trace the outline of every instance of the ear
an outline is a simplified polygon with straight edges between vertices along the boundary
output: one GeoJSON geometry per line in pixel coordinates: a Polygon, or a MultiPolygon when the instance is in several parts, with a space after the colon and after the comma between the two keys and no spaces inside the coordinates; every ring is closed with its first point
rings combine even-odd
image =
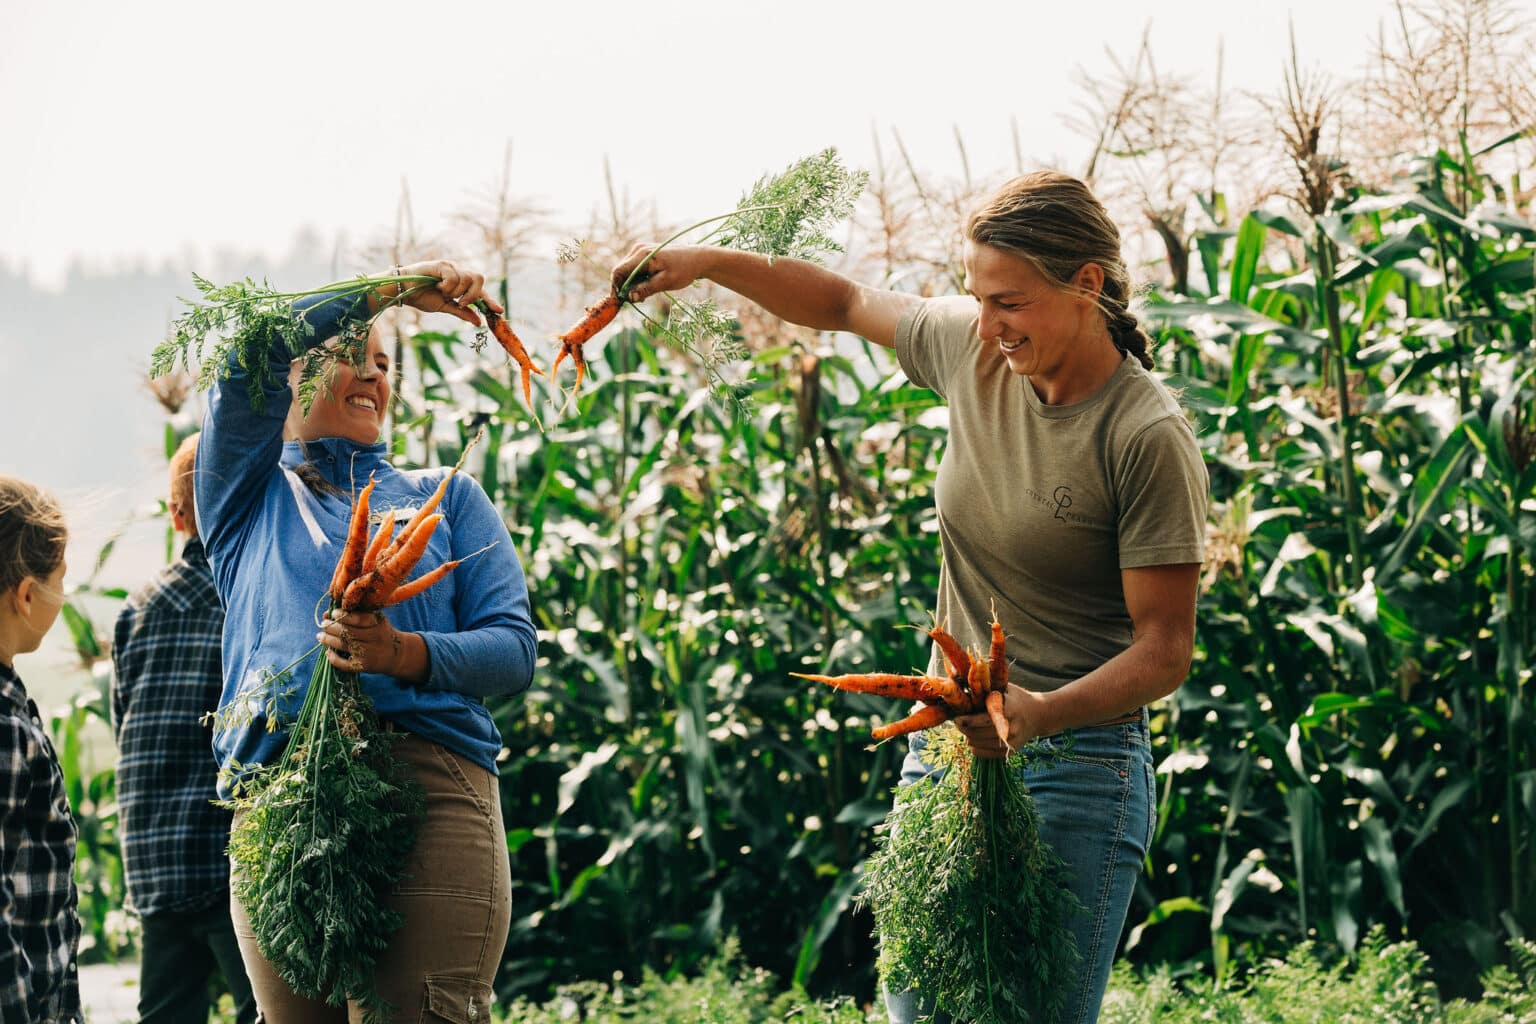
{"type": "Polygon", "coordinates": [[[187,528],[187,520],[184,507],[178,503],[170,502],[168,505],[171,516],[172,525],[175,530],[181,532],[186,532],[187,528]]]}
{"type": "Polygon", "coordinates": [[[36,591],[37,581],[29,576],[24,576],[8,597],[16,614],[25,617],[29,614],[36,591]]]}
{"type": "Polygon", "coordinates": [[[1073,284],[1085,298],[1096,304],[1103,287],[1105,277],[1103,268],[1095,262],[1086,262],[1074,275],[1073,284]]]}

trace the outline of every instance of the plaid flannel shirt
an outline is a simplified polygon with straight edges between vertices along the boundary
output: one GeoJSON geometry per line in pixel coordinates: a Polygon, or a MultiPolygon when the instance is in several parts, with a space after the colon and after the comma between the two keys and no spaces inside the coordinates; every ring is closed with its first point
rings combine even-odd
{"type": "Polygon", "coordinates": [[[112,721],[119,751],[116,788],[129,905],[140,914],[199,911],[227,901],[229,868],[226,854],[231,812],[215,806],[217,765],[212,752],[211,727],[202,723],[204,714],[217,708],[222,687],[221,638],[224,617],[202,544],[194,538],[186,543],[180,558],[128,599],[117,620],[113,649],[112,721]]]}
{"type": "Polygon", "coordinates": [[[63,775],[38,709],[11,668],[0,663],[0,1022],[10,1024],[81,1019],[76,960],[80,931],[73,873],[77,830],[68,805],[63,775]]]}

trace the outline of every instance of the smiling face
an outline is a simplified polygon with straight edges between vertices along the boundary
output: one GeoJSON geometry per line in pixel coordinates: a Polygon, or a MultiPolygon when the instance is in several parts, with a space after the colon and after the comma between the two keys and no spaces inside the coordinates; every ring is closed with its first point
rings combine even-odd
{"type": "MultiPolygon", "coordinates": [[[[385,352],[381,333],[376,326],[370,333],[362,365],[356,367],[344,360],[337,360],[329,374],[327,387],[322,387],[306,415],[301,415],[301,408],[296,399],[290,409],[286,426],[288,438],[306,441],[327,437],[341,437],[363,444],[371,444],[379,440],[391,393],[389,356],[385,352]]],[[[290,374],[290,386],[296,388],[299,370],[296,362],[290,374]]]]}
{"type": "Polygon", "coordinates": [[[1086,263],[1074,283],[1085,292],[1080,295],[1054,286],[1027,259],[1005,250],[967,240],[964,247],[965,287],[979,303],[978,334],[982,341],[997,345],[1015,374],[1049,378],[1069,370],[1085,355],[1098,349],[1093,342],[1108,339],[1107,329],[1091,295],[1102,281],[1102,271],[1094,264],[1086,263]]]}

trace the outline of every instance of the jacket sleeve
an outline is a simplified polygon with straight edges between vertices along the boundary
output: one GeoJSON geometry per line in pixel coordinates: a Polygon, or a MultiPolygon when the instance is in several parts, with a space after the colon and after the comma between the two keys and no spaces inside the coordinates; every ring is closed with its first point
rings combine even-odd
{"type": "MultiPolygon", "coordinates": [[[[212,386],[196,454],[194,488],[199,530],[215,569],[239,543],[266,482],[281,457],[283,427],[292,399],[287,380],[292,354],[280,338],[273,338],[267,359],[267,381],[261,389],[260,410],[250,396],[251,373],[233,354],[228,361],[229,375],[212,386]]],[[[344,318],[355,314],[364,298],[355,294],[313,296],[294,303],[295,314],[304,316],[314,332],[310,336],[316,345],[335,335],[344,318]]]]}
{"type": "Polygon", "coordinates": [[[490,544],[489,548],[462,563],[455,571],[453,606],[457,630],[450,632],[422,632],[432,662],[425,688],[451,690],[475,696],[515,695],[531,686],[536,656],[536,637],[524,573],[505,524],[477,480],[460,473],[451,488],[452,558],[463,558],[490,544]]]}

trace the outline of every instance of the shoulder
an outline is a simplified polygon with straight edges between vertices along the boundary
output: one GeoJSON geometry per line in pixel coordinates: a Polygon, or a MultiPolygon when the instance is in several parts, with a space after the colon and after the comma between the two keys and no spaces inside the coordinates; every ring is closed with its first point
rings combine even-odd
{"type": "Polygon", "coordinates": [[[150,581],[130,595],[120,614],[120,620],[152,617],[163,614],[183,614],[201,609],[219,609],[219,604],[211,568],[206,560],[190,560],[182,558],[160,570],[150,581]]]}
{"type": "Polygon", "coordinates": [[[898,324],[898,336],[905,335],[909,337],[923,331],[955,331],[973,334],[978,318],[976,301],[967,296],[942,296],[922,299],[903,315],[898,324]]]}
{"type": "Polygon", "coordinates": [[[1110,406],[1112,428],[1117,440],[1123,444],[1130,444],[1145,431],[1152,430],[1160,434],[1187,435],[1193,445],[1194,433],[1190,418],[1174,392],[1132,358],[1128,358],[1116,375],[1120,378],[1115,388],[1110,406]]]}

